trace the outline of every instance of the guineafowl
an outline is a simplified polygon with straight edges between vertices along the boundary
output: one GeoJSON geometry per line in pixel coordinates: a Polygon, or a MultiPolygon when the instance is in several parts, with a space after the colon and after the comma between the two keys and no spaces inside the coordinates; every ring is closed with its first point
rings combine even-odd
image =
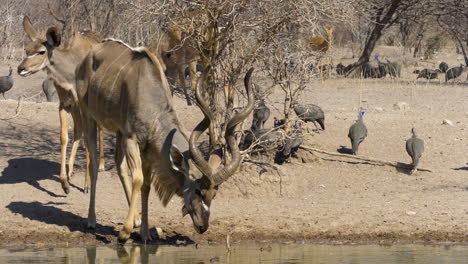
{"type": "Polygon", "coordinates": [[[420,71],[416,70],[416,71],[412,73],[416,73],[418,74],[417,79],[421,78],[425,78],[429,80],[434,79],[436,79],[438,77],[438,73],[441,73],[441,70],[437,69],[436,70],[428,69],[424,69],[420,71]]]}
{"type": "Polygon", "coordinates": [[[8,91],[13,87],[14,81],[12,73],[12,69],[10,65],[9,71],[9,75],[0,77],[0,93],[2,93],[4,100],[5,98],[4,93],[8,91]]]}
{"type": "Polygon", "coordinates": [[[459,65],[461,66],[450,68],[452,69],[447,70],[446,74],[445,75],[445,80],[446,82],[452,79],[455,79],[459,77],[464,71],[464,65],[462,64],[459,65]]]}
{"type": "Polygon", "coordinates": [[[270,114],[270,110],[265,104],[264,100],[262,99],[257,107],[254,109],[253,114],[253,119],[251,129],[254,130],[259,129],[263,129],[265,123],[268,119],[270,114]]]}
{"type": "Polygon", "coordinates": [[[53,97],[56,93],[56,90],[53,79],[47,78],[43,81],[42,86],[42,88],[44,93],[46,96],[48,102],[52,102],[53,98],[53,97]]]}
{"type": "Polygon", "coordinates": [[[448,64],[444,62],[442,62],[439,64],[439,68],[442,73],[448,72],[447,71],[449,68],[448,64]]]}
{"type": "Polygon", "coordinates": [[[323,110],[318,106],[313,104],[301,105],[297,104],[294,108],[294,110],[296,114],[302,121],[307,122],[313,122],[316,128],[318,129],[317,124],[318,122],[322,129],[323,130],[325,130],[325,126],[324,121],[325,119],[323,110]]]}
{"type": "Polygon", "coordinates": [[[365,112],[364,110],[360,110],[358,120],[352,125],[351,126],[349,130],[348,137],[350,138],[352,147],[352,151],[354,155],[358,155],[358,148],[360,143],[366,138],[367,134],[367,129],[364,123],[363,118],[365,112]]]}
{"type": "Polygon", "coordinates": [[[411,174],[412,174],[417,171],[417,167],[420,159],[424,150],[424,141],[421,139],[417,137],[416,130],[412,127],[411,134],[412,132],[412,137],[407,140],[406,143],[406,150],[412,159],[412,164],[413,168],[410,173],[411,174]]]}

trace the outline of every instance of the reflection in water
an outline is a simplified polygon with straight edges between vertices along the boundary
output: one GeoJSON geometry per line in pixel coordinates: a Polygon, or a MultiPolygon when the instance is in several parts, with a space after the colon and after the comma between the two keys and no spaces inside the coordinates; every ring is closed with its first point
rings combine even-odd
{"type": "Polygon", "coordinates": [[[225,247],[221,245],[202,245],[197,248],[193,245],[181,247],[162,245],[137,245],[124,247],[118,245],[110,247],[64,248],[31,248],[18,250],[6,249],[0,250],[0,263],[35,263],[39,264],[48,263],[56,263],[77,264],[82,263],[91,264],[112,263],[133,264],[140,263],[144,264],[157,263],[171,264],[186,263],[276,263],[323,263],[350,264],[391,263],[420,264],[459,263],[468,263],[468,246],[434,246],[412,245],[397,245],[384,247],[376,245],[348,246],[317,245],[305,244],[281,244],[261,245],[253,244],[244,244],[234,245],[231,252],[227,253],[225,247]]]}

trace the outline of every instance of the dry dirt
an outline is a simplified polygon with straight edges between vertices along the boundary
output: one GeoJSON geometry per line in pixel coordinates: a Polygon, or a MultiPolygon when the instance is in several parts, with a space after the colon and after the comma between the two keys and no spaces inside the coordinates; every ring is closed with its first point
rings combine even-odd
{"type": "MultiPolygon", "coordinates": [[[[365,119],[369,134],[360,147],[360,155],[408,163],[410,159],[405,150],[404,144],[412,126],[416,127],[421,138],[425,139],[426,147],[420,166],[432,169],[433,173],[419,172],[415,175],[408,175],[407,171],[367,162],[318,154],[318,159],[309,158],[307,163],[294,162],[280,166],[280,174],[270,169],[265,170],[246,162],[238,173],[222,185],[212,207],[210,229],[200,236],[192,229],[190,217],[181,218],[181,200],[176,197],[164,209],[153,192],[150,201],[150,225],[162,228],[167,234],[167,243],[183,243],[193,241],[197,243],[220,242],[230,232],[232,241],[251,240],[300,241],[334,243],[351,243],[468,242],[468,100],[468,83],[445,84],[438,81],[415,81],[408,68],[403,79],[364,80],[336,79],[312,83],[301,101],[320,105],[326,113],[326,131],[307,136],[306,145],[315,146],[328,151],[346,150],[350,145],[347,135],[348,129],[355,119],[360,100],[368,110],[365,119]],[[405,110],[395,110],[393,104],[404,101],[410,107],[405,110]],[[444,119],[450,119],[454,125],[442,125],[444,119]]],[[[59,167],[59,127],[57,103],[46,103],[43,95],[34,96],[41,92],[40,84],[45,75],[41,73],[27,78],[18,78],[15,87],[5,95],[9,100],[0,100],[0,119],[14,115],[18,96],[33,97],[24,102],[21,113],[16,118],[0,122],[0,246],[35,244],[88,244],[114,242],[125,219],[128,207],[113,162],[113,135],[106,136],[106,171],[99,174],[97,200],[97,227],[95,231],[85,229],[89,196],[82,192],[84,181],[84,150],[80,148],[70,194],[65,196],[58,181],[59,167]]],[[[184,101],[176,97],[175,102],[179,117],[189,130],[201,117],[201,112],[194,107],[186,107],[184,101]]],[[[281,108],[281,92],[277,91],[266,101],[274,108],[272,116],[281,108]]],[[[1,75],[8,70],[4,64],[0,69],[1,75]]],[[[136,231],[131,238],[138,241],[139,237],[136,231]]]]}

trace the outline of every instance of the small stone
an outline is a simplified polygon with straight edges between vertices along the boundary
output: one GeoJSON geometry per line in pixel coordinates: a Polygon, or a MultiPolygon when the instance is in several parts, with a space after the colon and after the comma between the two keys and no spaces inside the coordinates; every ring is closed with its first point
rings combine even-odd
{"type": "Polygon", "coordinates": [[[213,263],[221,261],[220,260],[220,258],[218,257],[214,257],[210,259],[210,263],[213,263]]]}
{"type": "Polygon", "coordinates": [[[381,112],[385,110],[381,107],[374,107],[374,110],[379,111],[377,112],[381,112]]]}
{"type": "Polygon", "coordinates": [[[416,215],[416,212],[412,211],[407,211],[406,214],[412,216],[412,215],[416,215]]]}
{"type": "Polygon", "coordinates": [[[453,122],[447,119],[444,119],[442,123],[442,124],[452,126],[454,126],[453,122]]]}
{"type": "Polygon", "coordinates": [[[408,110],[409,108],[409,104],[405,102],[397,102],[399,103],[395,103],[393,106],[395,110],[408,110]]]}

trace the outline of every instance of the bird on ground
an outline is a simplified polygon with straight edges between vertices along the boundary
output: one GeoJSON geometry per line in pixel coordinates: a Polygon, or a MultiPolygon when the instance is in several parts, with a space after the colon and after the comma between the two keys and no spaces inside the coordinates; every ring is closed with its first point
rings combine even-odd
{"type": "Polygon", "coordinates": [[[14,81],[12,73],[12,69],[10,65],[9,71],[9,75],[0,77],[0,92],[3,96],[4,100],[5,98],[4,93],[8,91],[13,87],[14,81]]]}
{"type": "Polygon", "coordinates": [[[352,147],[352,152],[354,155],[358,155],[358,148],[360,143],[366,138],[367,134],[367,129],[364,123],[363,119],[364,113],[365,115],[365,110],[361,109],[359,113],[359,116],[355,123],[351,126],[349,130],[348,137],[350,138],[352,147]]]}
{"type": "Polygon", "coordinates": [[[416,131],[413,127],[410,133],[412,133],[412,137],[407,140],[406,143],[406,150],[409,155],[412,159],[412,164],[413,168],[410,173],[411,174],[415,173],[417,171],[417,167],[420,159],[424,150],[424,141],[417,136],[416,131]]]}

